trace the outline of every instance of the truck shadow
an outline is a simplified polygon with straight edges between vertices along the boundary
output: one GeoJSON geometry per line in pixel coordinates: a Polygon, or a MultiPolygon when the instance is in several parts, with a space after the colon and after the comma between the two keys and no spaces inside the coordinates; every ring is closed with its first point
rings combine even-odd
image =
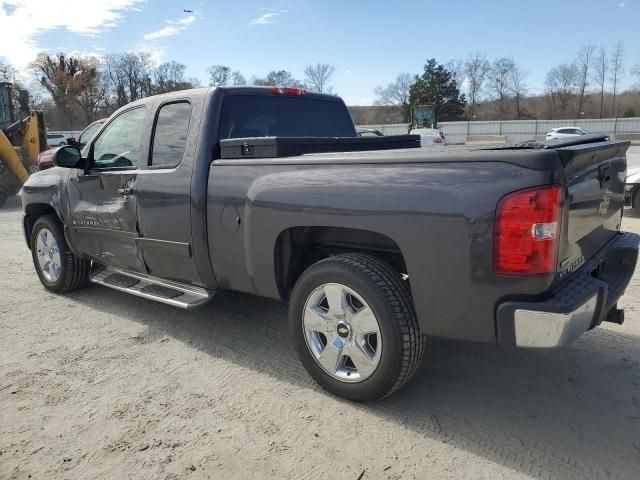
{"type": "Polygon", "coordinates": [[[334,409],[336,405],[368,411],[382,422],[392,422],[430,438],[450,444],[534,478],[636,478],[640,465],[640,338],[603,329],[590,332],[568,348],[548,351],[522,350],[431,339],[422,369],[410,383],[391,397],[371,404],[352,404],[325,393],[307,376],[288,340],[286,304],[234,292],[220,292],[211,306],[198,311],[184,312],[162,305],[127,296],[104,288],[92,288],[69,296],[74,300],[113,315],[139,322],[148,328],[143,335],[152,343],[168,336],[191,345],[210,355],[230,361],[327,396],[325,408],[334,409]]]}

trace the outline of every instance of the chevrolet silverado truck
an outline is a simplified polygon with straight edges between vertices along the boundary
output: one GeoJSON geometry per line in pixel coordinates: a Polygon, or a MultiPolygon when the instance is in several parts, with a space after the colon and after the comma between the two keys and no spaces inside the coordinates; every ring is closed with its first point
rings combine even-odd
{"type": "Polygon", "coordinates": [[[460,149],[421,149],[419,136],[359,137],[342,99],[291,88],[221,87],[177,92],[139,100],[116,111],[82,150],[66,145],[54,154],[55,167],[32,175],[21,190],[24,232],[37,274],[47,290],[62,293],[85,287],[89,282],[185,309],[208,305],[218,290],[232,290],[288,301],[290,337],[307,372],[328,391],[355,401],[369,401],[391,394],[408,381],[420,366],[426,339],[433,336],[521,347],[546,348],[562,346],[604,321],[623,322],[623,312],[616,304],[631,279],[638,256],[638,235],[621,232],[628,141],[608,141],[596,135],[472,151],[460,149]]]}

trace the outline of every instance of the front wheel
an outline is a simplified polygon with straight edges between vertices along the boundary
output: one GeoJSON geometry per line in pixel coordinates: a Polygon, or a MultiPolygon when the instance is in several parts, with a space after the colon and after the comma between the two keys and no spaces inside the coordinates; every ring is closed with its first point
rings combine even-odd
{"type": "Polygon", "coordinates": [[[298,355],[308,373],[324,388],[332,393],[354,401],[370,401],[389,395],[408,382],[419,367],[424,350],[424,338],[420,333],[412,301],[406,284],[391,266],[372,256],[361,254],[341,254],[315,263],[302,274],[292,292],[289,313],[290,327],[298,355]]]}
{"type": "Polygon", "coordinates": [[[36,221],[31,234],[30,244],[34,266],[42,284],[50,291],[58,293],[65,293],[85,287],[88,280],[90,268],[90,262],[75,256],[70,250],[67,244],[59,221],[56,215],[51,214],[40,217],[36,221]]]}

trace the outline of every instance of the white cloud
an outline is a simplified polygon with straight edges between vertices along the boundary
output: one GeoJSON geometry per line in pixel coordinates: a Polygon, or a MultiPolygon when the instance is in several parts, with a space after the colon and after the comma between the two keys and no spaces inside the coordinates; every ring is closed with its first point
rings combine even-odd
{"type": "Polygon", "coordinates": [[[0,0],[0,30],[2,37],[0,44],[0,55],[17,68],[24,71],[35,58],[38,52],[46,49],[38,41],[38,36],[49,31],[61,29],[87,37],[94,37],[106,30],[115,27],[125,13],[138,10],[137,6],[146,0],[84,0],[0,0]]]}
{"type": "Polygon", "coordinates": [[[253,19],[249,23],[249,25],[262,25],[271,24],[277,22],[283,15],[287,13],[287,10],[281,10],[276,12],[272,11],[261,15],[253,19]]]}
{"type": "Polygon", "coordinates": [[[136,44],[133,51],[140,53],[145,53],[149,54],[152,60],[157,64],[159,64],[163,62],[167,47],[156,43],[139,42],[141,43],[136,44]]]}
{"type": "Polygon", "coordinates": [[[190,15],[179,20],[166,20],[167,25],[161,29],[144,35],[144,40],[151,41],[166,37],[178,35],[187,29],[198,18],[194,15],[190,15]]]}
{"type": "Polygon", "coordinates": [[[625,7],[625,3],[627,2],[623,1],[619,4],[620,9],[621,8],[624,8],[625,7]]]}

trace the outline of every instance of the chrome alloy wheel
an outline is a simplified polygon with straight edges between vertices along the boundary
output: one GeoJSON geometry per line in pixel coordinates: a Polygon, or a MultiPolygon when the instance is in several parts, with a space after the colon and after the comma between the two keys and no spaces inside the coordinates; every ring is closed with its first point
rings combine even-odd
{"type": "Polygon", "coordinates": [[[327,283],[316,288],[309,296],[305,304],[303,316],[303,326],[307,345],[317,363],[332,377],[343,382],[353,383],[362,381],[371,376],[379,364],[382,350],[382,341],[379,325],[373,311],[360,295],[347,286],[336,283],[327,283]]]}
{"type": "Polygon", "coordinates": [[[51,231],[46,228],[42,228],[38,233],[36,244],[36,253],[39,267],[41,272],[47,281],[53,283],[57,281],[61,274],[61,260],[59,247],[51,231]]]}

